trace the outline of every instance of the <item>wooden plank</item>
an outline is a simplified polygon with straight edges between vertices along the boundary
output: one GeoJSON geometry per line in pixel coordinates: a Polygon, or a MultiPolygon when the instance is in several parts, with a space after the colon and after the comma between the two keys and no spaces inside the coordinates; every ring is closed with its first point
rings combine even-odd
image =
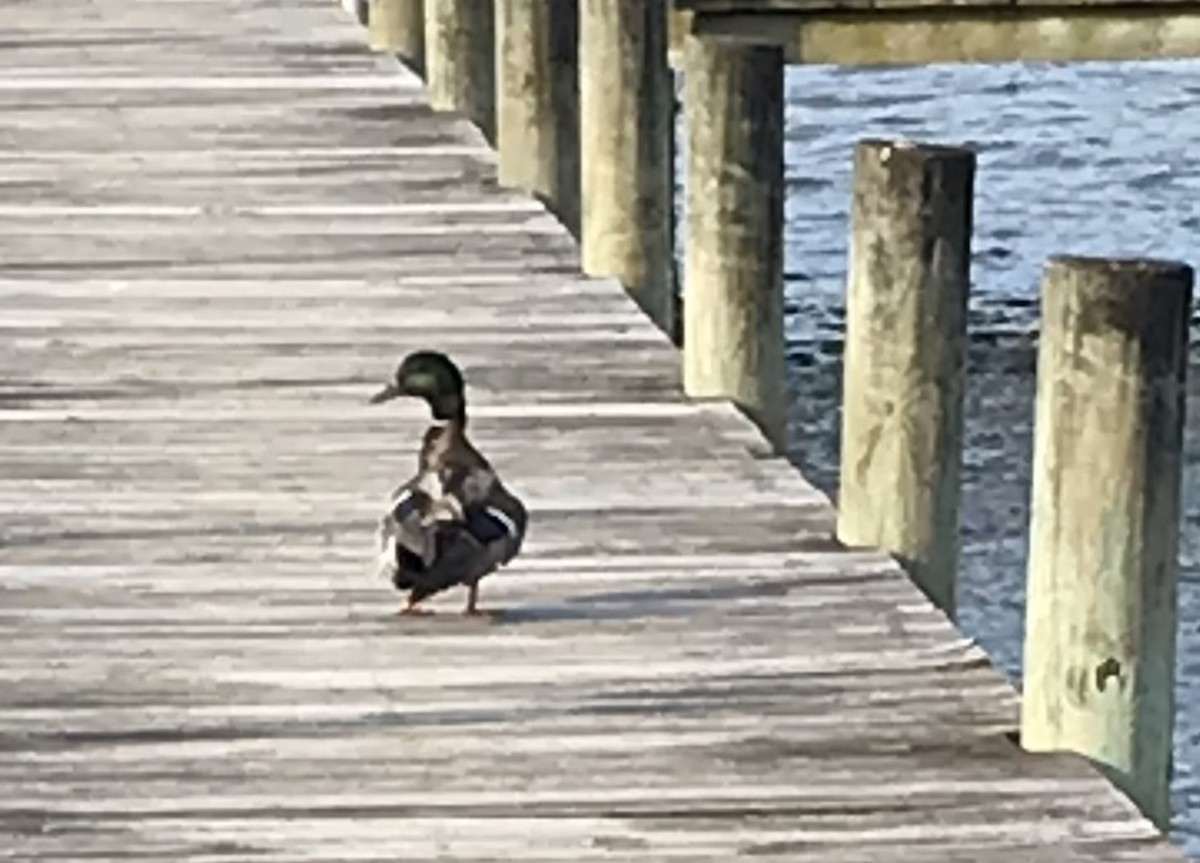
{"type": "MultiPolygon", "coordinates": [[[[680,9],[692,15],[691,24],[675,34],[681,40],[687,32],[783,44],[788,62],[870,66],[954,62],[988,63],[1022,61],[1145,60],[1200,57],[1200,6],[1192,0],[1150,0],[1136,4],[1114,0],[1080,0],[1075,3],[1032,0],[767,0],[676,0],[680,9]]],[[[678,53],[681,41],[672,47],[678,53]]]]}
{"type": "Polygon", "coordinates": [[[1175,11],[1182,7],[1196,7],[1196,0],[1064,0],[672,0],[676,8],[706,13],[813,12],[869,10],[888,11],[915,10],[936,10],[951,13],[969,9],[1003,11],[1021,7],[1038,10],[1050,14],[1066,14],[1076,11],[1118,6],[1127,14],[1148,14],[1163,10],[1175,11]]]}
{"type": "Polygon", "coordinates": [[[677,352],[612,280],[583,278],[571,238],[538,204],[496,185],[494,156],[462,118],[430,112],[414,76],[367,49],[361,29],[330,0],[253,5],[232,0],[68,0],[21,4],[0,45],[0,349],[0,849],[19,860],[331,861],[676,859],[1077,861],[1181,859],[1091,768],[1075,758],[1024,756],[1006,737],[1016,729],[1017,694],[980,651],[928,603],[887,556],[834,543],[830,502],[793,470],[727,402],[691,403],[680,396],[677,352]],[[397,595],[371,571],[374,528],[385,493],[410,470],[427,412],[419,404],[371,408],[364,400],[407,349],[432,344],[449,350],[466,371],[474,437],[531,507],[531,529],[522,555],[482,588],[495,618],[463,619],[457,593],[435,598],[433,620],[397,621],[397,595]]]}

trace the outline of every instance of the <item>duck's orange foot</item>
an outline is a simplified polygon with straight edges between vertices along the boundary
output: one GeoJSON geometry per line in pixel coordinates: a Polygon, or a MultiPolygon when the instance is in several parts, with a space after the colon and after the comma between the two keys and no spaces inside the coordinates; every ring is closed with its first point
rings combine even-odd
{"type": "Polygon", "coordinates": [[[420,608],[416,606],[407,605],[401,608],[396,614],[401,617],[408,616],[426,616],[434,614],[432,610],[420,608]]]}

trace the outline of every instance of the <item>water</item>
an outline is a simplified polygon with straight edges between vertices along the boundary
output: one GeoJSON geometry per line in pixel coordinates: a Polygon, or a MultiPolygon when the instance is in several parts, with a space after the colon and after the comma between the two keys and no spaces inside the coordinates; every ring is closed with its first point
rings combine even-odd
{"type": "MultiPolygon", "coordinates": [[[[1043,260],[1054,253],[1181,258],[1200,269],[1200,158],[1200,62],[1147,63],[1029,64],[872,69],[793,66],[787,72],[785,280],[786,320],[792,407],[790,417],[790,453],[811,480],[836,498],[842,318],[852,147],[862,137],[906,137],[920,141],[968,144],[978,153],[962,523],[960,626],[986,649],[1005,673],[1020,680],[1034,382],[1034,346],[1027,334],[1036,327],[1038,281],[1043,260]]],[[[1190,383],[1181,546],[1180,626],[1172,838],[1195,860],[1200,857],[1200,524],[1200,350],[1194,349],[1190,383]]]]}

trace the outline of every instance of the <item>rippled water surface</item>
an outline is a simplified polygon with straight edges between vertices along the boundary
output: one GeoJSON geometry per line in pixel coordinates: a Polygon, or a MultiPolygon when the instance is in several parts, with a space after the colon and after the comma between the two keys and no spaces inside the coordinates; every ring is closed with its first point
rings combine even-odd
{"type": "MultiPolygon", "coordinates": [[[[1034,353],[1028,333],[1036,326],[1038,281],[1043,260],[1053,254],[1145,255],[1183,259],[1200,269],[1200,62],[1157,62],[1136,64],[953,66],[864,70],[796,66],[788,68],[786,276],[787,332],[794,403],[791,416],[791,452],[808,477],[836,497],[842,315],[852,146],[859,137],[906,137],[925,142],[970,144],[978,154],[962,537],[961,628],[978,639],[1005,671],[1019,680],[1029,499],[1034,353]]],[[[1200,858],[1200,371],[1194,347],[1189,393],[1182,555],[1173,835],[1194,860],[1200,858]]]]}

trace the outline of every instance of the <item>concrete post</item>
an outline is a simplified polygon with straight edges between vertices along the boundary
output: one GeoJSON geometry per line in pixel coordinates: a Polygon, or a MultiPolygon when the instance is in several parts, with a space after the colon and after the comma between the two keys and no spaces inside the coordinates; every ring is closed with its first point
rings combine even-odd
{"type": "Polygon", "coordinates": [[[578,0],[553,0],[544,3],[527,0],[497,0],[497,110],[500,183],[526,190],[543,200],[576,237],[579,233],[580,166],[579,133],[578,0]]]}
{"type": "Polygon", "coordinates": [[[582,0],[580,7],[579,61],[580,65],[581,205],[582,266],[589,275],[618,278],[662,330],[671,332],[673,316],[671,282],[669,274],[671,255],[669,223],[671,200],[669,152],[671,80],[667,59],[667,3],[651,0],[582,0]]]}
{"type": "Polygon", "coordinates": [[[856,145],[846,310],[840,476],[837,532],[840,540],[849,545],[880,547],[895,555],[925,594],[952,619],[955,614],[960,482],[963,442],[964,371],[975,157],[969,150],[869,140],[856,145]]]}
{"type": "Polygon", "coordinates": [[[367,17],[369,44],[372,49],[394,53],[418,75],[424,75],[425,53],[424,0],[371,0],[367,17]]]}
{"type": "Polygon", "coordinates": [[[1173,262],[1052,258],[1044,270],[1038,364],[1021,740],[1030,751],[1070,750],[1094,759],[1162,831],[1169,830],[1177,618],[1177,559],[1180,513],[1181,453],[1193,272],[1187,265],[1173,262]]]}
{"type": "Polygon", "coordinates": [[[496,141],[495,92],[495,59],[494,0],[424,0],[426,80],[430,104],[435,110],[460,112],[479,128],[489,143],[494,145],[496,141]]]}
{"type": "Polygon", "coordinates": [[[756,422],[775,446],[782,450],[786,436],[782,272],[783,196],[784,60],[781,47],[688,36],[685,43],[685,105],[687,132],[687,194],[685,255],[684,388],[688,396],[731,398],[756,422]]]}

